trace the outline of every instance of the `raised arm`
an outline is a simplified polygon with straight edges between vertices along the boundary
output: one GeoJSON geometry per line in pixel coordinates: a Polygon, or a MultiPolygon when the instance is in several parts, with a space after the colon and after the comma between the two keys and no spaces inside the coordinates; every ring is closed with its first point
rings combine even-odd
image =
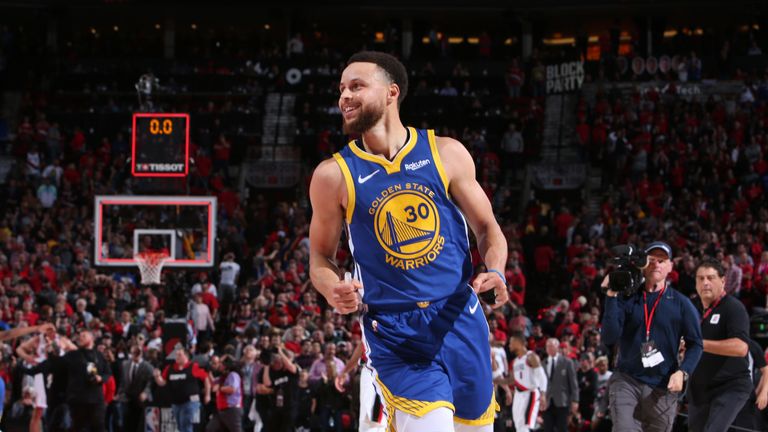
{"type": "Polygon", "coordinates": [[[37,326],[18,327],[7,331],[0,332],[0,341],[4,341],[16,338],[27,335],[32,333],[45,331],[48,327],[53,328],[53,325],[48,323],[37,326]]]}
{"type": "Polygon", "coordinates": [[[460,142],[448,137],[437,137],[436,142],[440,158],[443,164],[448,183],[448,191],[451,197],[463,212],[476,238],[479,251],[489,272],[478,274],[472,286],[478,293],[496,289],[496,307],[503,305],[508,299],[507,287],[503,276],[507,259],[507,243],[502,231],[493,213],[490,201],[475,177],[476,173],[474,161],[468,151],[460,142]]]}
{"type": "Polygon", "coordinates": [[[69,338],[62,336],[59,338],[59,342],[60,348],[66,352],[73,351],[77,350],[78,348],[69,338]]]}
{"type": "Polygon", "coordinates": [[[340,169],[335,160],[330,159],[321,163],[314,172],[310,186],[310,198],[313,212],[310,228],[310,277],[314,286],[339,313],[349,313],[357,310],[358,298],[355,289],[362,287],[358,282],[348,283],[340,282],[340,271],[335,262],[335,257],[341,235],[347,198],[346,186],[345,181],[340,169]]]}

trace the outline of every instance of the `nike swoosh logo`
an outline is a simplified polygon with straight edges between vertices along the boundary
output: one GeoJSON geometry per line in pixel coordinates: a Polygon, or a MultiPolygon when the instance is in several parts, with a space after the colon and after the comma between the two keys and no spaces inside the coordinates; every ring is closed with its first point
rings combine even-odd
{"type": "Polygon", "coordinates": [[[478,299],[475,305],[470,307],[469,310],[471,314],[474,314],[478,307],[480,302],[479,299],[478,299]]]}
{"type": "Polygon", "coordinates": [[[368,175],[364,177],[358,175],[358,183],[361,184],[365,183],[366,182],[372,177],[377,174],[380,170],[377,169],[377,170],[368,175]]]}

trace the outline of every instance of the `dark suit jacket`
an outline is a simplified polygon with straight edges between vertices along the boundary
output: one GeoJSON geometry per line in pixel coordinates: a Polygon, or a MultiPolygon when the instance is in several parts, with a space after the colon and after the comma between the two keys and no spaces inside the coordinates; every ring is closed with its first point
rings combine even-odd
{"type": "Polygon", "coordinates": [[[133,380],[130,379],[130,375],[132,360],[127,358],[121,362],[120,379],[118,386],[117,397],[118,401],[138,400],[140,393],[145,392],[149,395],[151,382],[153,381],[153,369],[152,365],[142,358],[133,380]]]}
{"type": "Polygon", "coordinates": [[[557,407],[569,407],[571,403],[579,401],[579,390],[575,364],[572,360],[562,355],[558,355],[555,360],[554,366],[550,376],[549,364],[550,358],[545,359],[543,364],[545,373],[548,378],[547,392],[546,396],[550,403],[557,407]]]}

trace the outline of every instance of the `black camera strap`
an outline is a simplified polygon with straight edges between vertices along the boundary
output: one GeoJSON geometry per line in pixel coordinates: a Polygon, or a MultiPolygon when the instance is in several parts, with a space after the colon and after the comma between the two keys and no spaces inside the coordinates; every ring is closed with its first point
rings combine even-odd
{"type": "Polygon", "coordinates": [[[644,312],[646,332],[646,344],[650,339],[650,330],[656,309],[659,304],[664,293],[666,288],[666,284],[665,284],[654,303],[649,316],[648,310],[647,295],[647,291],[643,291],[643,296],[644,302],[643,304],[644,308],[644,312]]]}

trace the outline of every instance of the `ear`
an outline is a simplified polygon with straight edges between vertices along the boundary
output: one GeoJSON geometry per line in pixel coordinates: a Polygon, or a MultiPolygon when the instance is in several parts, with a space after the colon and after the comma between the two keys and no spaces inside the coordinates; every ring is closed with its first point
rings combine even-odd
{"type": "Polygon", "coordinates": [[[394,82],[389,85],[387,100],[387,104],[396,103],[398,102],[399,97],[400,93],[400,89],[398,85],[394,82]]]}

